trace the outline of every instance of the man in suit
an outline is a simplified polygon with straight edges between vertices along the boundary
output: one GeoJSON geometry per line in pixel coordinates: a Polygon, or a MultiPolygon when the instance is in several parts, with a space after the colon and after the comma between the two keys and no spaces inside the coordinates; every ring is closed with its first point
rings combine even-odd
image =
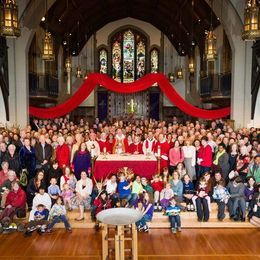
{"type": "Polygon", "coordinates": [[[39,138],[39,144],[38,142],[35,146],[36,164],[36,168],[39,169],[43,169],[45,173],[47,173],[50,167],[50,165],[52,154],[52,146],[46,143],[46,139],[44,135],[41,135],[39,138]]]}

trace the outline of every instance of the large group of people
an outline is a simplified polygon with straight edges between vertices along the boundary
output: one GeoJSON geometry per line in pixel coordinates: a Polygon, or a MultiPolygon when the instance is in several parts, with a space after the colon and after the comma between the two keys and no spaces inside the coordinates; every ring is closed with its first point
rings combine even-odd
{"type": "Polygon", "coordinates": [[[67,231],[71,233],[71,226],[65,213],[79,208],[79,214],[75,221],[84,221],[84,210],[90,210],[92,218],[95,222],[97,213],[105,209],[113,207],[132,207],[142,212],[143,218],[136,223],[138,230],[147,232],[149,229],[147,223],[152,220],[154,211],[161,211],[169,217],[173,234],[181,230],[181,211],[196,211],[198,221],[209,221],[212,202],[216,202],[218,209],[217,217],[220,222],[226,218],[225,207],[229,212],[229,217],[234,221],[244,221],[248,218],[253,224],[260,226],[260,130],[253,128],[242,128],[236,130],[220,119],[205,123],[188,121],[182,124],[175,118],[170,122],[151,120],[144,120],[101,122],[96,118],[94,123],[90,124],[82,119],[76,124],[67,117],[50,120],[42,120],[34,119],[32,124],[23,129],[13,127],[9,129],[4,127],[0,128],[0,176],[1,206],[0,221],[7,218],[20,217],[25,217],[26,210],[30,211],[29,223],[25,235],[29,235],[40,226],[39,233],[46,232],[51,232],[55,224],[62,221],[67,231]],[[136,176],[115,172],[107,176],[106,180],[96,181],[92,166],[98,156],[103,153],[118,154],[154,154],[160,162],[158,171],[149,179],[143,176],[136,176]]]}

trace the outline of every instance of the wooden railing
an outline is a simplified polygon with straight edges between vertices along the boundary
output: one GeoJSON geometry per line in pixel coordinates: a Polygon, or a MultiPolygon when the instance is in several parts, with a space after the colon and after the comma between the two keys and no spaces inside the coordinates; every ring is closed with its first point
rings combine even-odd
{"type": "Polygon", "coordinates": [[[40,75],[33,73],[29,73],[29,95],[32,96],[41,96],[54,97],[58,97],[59,91],[59,85],[58,78],[55,77],[51,75],[40,75]]]}
{"type": "Polygon", "coordinates": [[[229,97],[231,93],[231,73],[228,73],[224,74],[217,74],[209,75],[200,79],[200,96],[203,97],[220,96],[229,97]]]}

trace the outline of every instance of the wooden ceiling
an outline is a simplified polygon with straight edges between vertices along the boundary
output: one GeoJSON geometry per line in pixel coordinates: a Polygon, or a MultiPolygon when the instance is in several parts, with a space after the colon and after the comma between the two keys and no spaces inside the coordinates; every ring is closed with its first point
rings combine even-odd
{"type": "MultiPolygon", "coordinates": [[[[185,55],[189,53],[191,49],[191,36],[193,27],[193,40],[199,45],[200,49],[204,49],[205,30],[210,30],[211,18],[211,7],[203,0],[194,0],[194,7],[192,10],[192,0],[56,0],[46,15],[48,28],[60,43],[67,40],[70,52],[76,55],[82,48],[91,35],[108,23],[114,21],[124,18],[130,17],[150,23],[165,34],[176,48],[180,55],[185,55]]],[[[212,17],[213,28],[219,25],[219,21],[213,12],[212,17]]],[[[40,24],[45,28],[46,22],[40,24]]]]}

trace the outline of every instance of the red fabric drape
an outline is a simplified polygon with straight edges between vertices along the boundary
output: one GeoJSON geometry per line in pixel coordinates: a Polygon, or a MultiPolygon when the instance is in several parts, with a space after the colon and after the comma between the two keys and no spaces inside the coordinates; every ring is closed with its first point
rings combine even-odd
{"type": "Polygon", "coordinates": [[[66,114],[70,112],[80,105],[90,94],[98,84],[114,92],[123,93],[132,93],[146,90],[148,88],[157,82],[159,86],[162,91],[172,103],[173,103],[181,110],[185,113],[194,117],[202,118],[207,119],[213,119],[225,117],[230,114],[230,107],[214,110],[208,110],[202,109],[195,107],[184,100],[171,85],[165,75],[161,73],[155,74],[156,73],[151,73],[132,83],[121,83],[117,82],[110,78],[106,75],[97,73],[91,73],[88,77],[83,83],[81,87],[77,90],[75,94],[63,103],[57,106],[50,108],[45,108],[29,107],[29,111],[30,115],[35,117],[42,118],[53,118],[61,116],[66,114]]]}

